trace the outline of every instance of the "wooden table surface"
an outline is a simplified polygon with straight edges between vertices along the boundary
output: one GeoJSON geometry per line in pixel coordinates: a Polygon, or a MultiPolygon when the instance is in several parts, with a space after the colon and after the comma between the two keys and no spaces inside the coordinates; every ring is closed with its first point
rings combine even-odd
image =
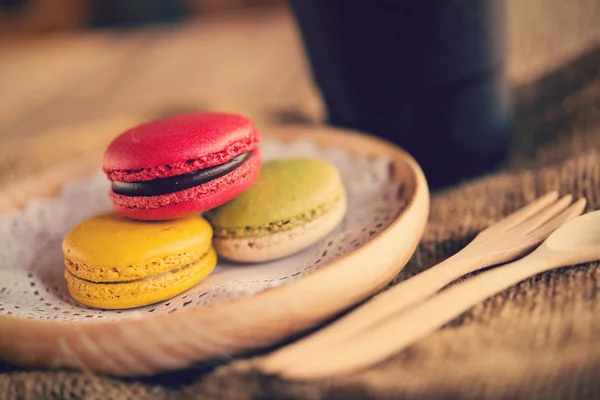
{"type": "MultiPolygon", "coordinates": [[[[323,110],[317,91],[312,83],[298,35],[289,12],[282,8],[256,14],[236,14],[200,18],[180,25],[122,32],[104,31],[55,34],[35,39],[2,39],[0,43],[0,186],[11,184],[24,175],[42,170],[48,165],[93,153],[99,153],[108,140],[132,124],[167,113],[191,109],[217,109],[244,113],[261,123],[288,117],[303,118],[317,121],[323,119],[323,110]]],[[[516,85],[536,79],[586,50],[600,44],[600,25],[597,20],[600,2],[593,0],[564,1],[560,0],[509,0],[509,34],[510,50],[508,65],[511,80],[516,85]]]]}

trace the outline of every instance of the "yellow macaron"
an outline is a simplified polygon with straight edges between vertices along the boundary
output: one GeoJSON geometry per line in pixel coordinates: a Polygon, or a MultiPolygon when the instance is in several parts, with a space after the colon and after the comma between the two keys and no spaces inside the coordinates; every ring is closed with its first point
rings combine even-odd
{"type": "Polygon", "coordinates": [[[69,231],[63,241],[63,251],[65,258],[65,276],[70,294],[81,304],[104,309],[123,309],[143,306],[166,300],[175,296],[194,286],[208,276],[216,266],[217,257],[212,245],[213,230],[210,225],[204,218],[196,216],[173,220],[150,222],[141,222],[125,218],[115,213],[109,213],[96,216],[82,222],[69,231]]]}

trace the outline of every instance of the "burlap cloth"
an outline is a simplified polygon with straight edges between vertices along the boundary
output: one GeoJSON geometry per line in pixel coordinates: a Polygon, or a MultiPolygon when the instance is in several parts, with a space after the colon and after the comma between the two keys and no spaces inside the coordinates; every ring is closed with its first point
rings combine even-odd
{"type": "MultiPolygon", "coordinates": [[[[135,399],[140,398],[151,399],[415,399],[600,399],[600,270],[595,263],[549,272],[528,280],[476,306],[443,328],[384,363],[367,371],[320,383],[295,383],[262,376],[248,369],[247,361],[240,360],[208,370],[192,369],[178,373],[141,380],[121,380],[75,372],[16,370],[0,365],[0,399],[135,399]]],[[[551,189],[588,198],[588,211],[600,208],[600,155],[596,151],[600,146],[600,49],[587,54],[533,84],[515,89],[517,128],[511,157],[498,172],[433,195],[430,222],[421,244],[412,260],[396,281],[403,279],[448,257],[463,246],[481,229],[493,221],[551,189]]]]}

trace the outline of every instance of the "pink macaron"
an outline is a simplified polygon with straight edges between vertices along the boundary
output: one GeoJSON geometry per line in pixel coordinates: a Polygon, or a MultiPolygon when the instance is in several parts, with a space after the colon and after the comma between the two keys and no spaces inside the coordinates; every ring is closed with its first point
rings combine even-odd
{"type": "Polygon", "coordinates": [[[239,195],[252,185],[260,172],[261,160],[259,148],[260,134],[250,119],[240,115],[224,113],[190,113],[145,123],[127,130],[113,140],[105,151],[103,168],[111,183],[110,195],[115,211],[124,216],[139,220],[163,220],[179,218],[207,211],[225,203],[239,195]]]}

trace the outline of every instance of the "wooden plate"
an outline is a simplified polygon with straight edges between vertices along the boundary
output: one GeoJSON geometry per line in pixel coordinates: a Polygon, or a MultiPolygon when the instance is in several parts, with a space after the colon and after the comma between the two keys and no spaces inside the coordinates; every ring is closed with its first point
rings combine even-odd
{"type": "MultiPolygon", "coordinates": [[[[391,161],[393,179],[402,182],[402,195],[407,202],[403,210],[388,227],[362,247],[300,279],[261,292],[255,295],[225,301],[210,307],[200,307],[171,314],[153,315],[117,321],[81,323],[33,320],[0,315],[0,358],[12,363],[29,366],[66,367],[122,376],[141,376],[183,368],[198,362],[206,362],[243,354],[281,342],[320,323],[375,293],[391,281],[413,255],[425,229],[429,211],[429,193],[424,175],[416,162],[402,150],[388,143],[362,134],[322,127],[271,127],[263,130],[265,137],[272,136],[281,141],[290,141],[300,138],[312,140],[320,147],[342,148],[354,154],[384,156],[391,161]]],[[[0,190],[0,205],[18,206],[28,198],[54,192],[59,183],[98,168],[98,158],[71,162],[47,171],[42,175],[21,182],[19,187],[0,190]],[[20,199],[15,200],[15,193],[19,193],[20,199]]]]}

